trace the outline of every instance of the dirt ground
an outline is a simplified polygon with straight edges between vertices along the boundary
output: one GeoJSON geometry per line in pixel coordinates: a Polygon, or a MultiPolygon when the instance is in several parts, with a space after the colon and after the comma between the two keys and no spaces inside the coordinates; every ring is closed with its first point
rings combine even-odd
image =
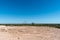
{"type": "Polygon", "coordinates": [[[21,26],[19,27],[15,26],[17,27],[13,27],[7,26],[9,27],[4,26],[0,26],[0,40],[60,40],[60,29],[48,27],[40,27],[28,26],[21,26]]]}

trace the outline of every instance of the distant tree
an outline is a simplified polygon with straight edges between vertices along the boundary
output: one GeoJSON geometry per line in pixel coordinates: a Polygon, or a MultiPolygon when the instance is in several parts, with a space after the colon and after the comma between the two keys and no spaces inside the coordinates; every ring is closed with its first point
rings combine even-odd
{"type": "Polygon", "coordinates": [[[34,25],[33,21],[32,23],[32,27],[34,25]]]}

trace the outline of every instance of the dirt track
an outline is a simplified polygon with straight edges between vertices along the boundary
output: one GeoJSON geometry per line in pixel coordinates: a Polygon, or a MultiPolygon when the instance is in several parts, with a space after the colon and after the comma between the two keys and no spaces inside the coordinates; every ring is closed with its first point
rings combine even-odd
{"type": "Polygon", "coordinates": [[[33,26],[30,27],[26,26],[28,27],[22,26],[20,27],[1,27],[0,30],[0,40],[60,40],[60,29],[55,28],[43,27],[31,27],[33,26]]]}

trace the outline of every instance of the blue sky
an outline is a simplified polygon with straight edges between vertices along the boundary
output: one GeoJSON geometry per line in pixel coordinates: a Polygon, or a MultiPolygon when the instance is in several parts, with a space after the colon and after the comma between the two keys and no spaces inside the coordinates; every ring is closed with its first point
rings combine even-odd
{"type": "Polygon", "coordinates": [[[27,23],[33,23],[31,22],[38,23],[60,23],[60,0],[0,0],[0,23],[22,23],[26,22],[27,23]]]}

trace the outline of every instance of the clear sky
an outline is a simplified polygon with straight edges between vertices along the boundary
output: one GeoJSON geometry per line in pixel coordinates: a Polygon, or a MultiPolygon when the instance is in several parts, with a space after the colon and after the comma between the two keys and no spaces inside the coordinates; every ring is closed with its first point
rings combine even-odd
{"type": "Polygon", "coordinates": [[[25,23],[23,22],[30,23],[32,22],[37,23],[60,23],[60,0],[0,0],[0,23],[25,23]]]}

